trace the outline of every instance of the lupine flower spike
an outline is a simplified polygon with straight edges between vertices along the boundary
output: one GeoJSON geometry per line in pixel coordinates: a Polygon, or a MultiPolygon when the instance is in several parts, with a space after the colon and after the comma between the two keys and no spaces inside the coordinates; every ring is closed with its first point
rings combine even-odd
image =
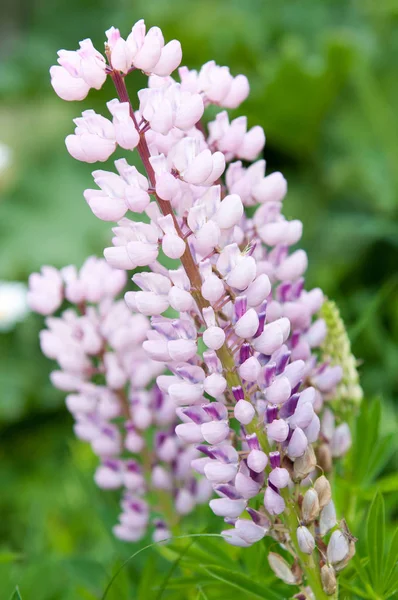
{"type": "MultiPolygon", "coordinates": [[[[87,109],[75,120],[76,130],[65,142],[72,157],[87,162],[106,161],[119,146],[126,151],[126,157],[115,161],[115,170],[94,170],[94,187],[83,194],[93,214],[104,221],[115,221],[112,243],[103,252],[115,279],[132,270],[135,289],[125,294],[126,307],[100,296],[86,314],[64,313],[60,322],[50,317],[43,351],[59,361],[62,371],[52,376],[55,384],[83,397],[67,401],[77,418],[77,433],[91,442],[95,450],[104,460],[96,476],[98,483],[126,487],[121,523],[115,530],[120,537],[133,538],[129,528],[142,529],[147,518],[142,498],[145,478],[138,463],[120,458],[122,445],[134,452],[139,448],[142,431],[167,411],[167,434],[160,432],[154,447],[172,467],[153,466],[151,484],[173,490],[176,478],[188,482],[174,499],[178,512],[188,512],[199,499],[191,490],[206,481],[214,491],[209,508],[227,524],[222,533],[228,543],[246,548],[269,534],[295,557],[294,569],[279,553],[269,553],[269,565],[284,582],[301,586],[303,597],[308,597],[308,585],[318,600],[334,593],[337,573],[354,553],[354,543],[336,516],[330,485],[322,471],[350,448],[350,429],[333,410],[333,400],[345,374],[339,360],[320,360],[320,351],[328,335],[328,321],[318,315],[325,301],[321,289],[305,290],[306,252],[297,246],[302,234],[302,222],[284,218],[282,208],[288,185],[281,172],[266,174],[263,154],[265,139],[262,127],[249,124],[243,115],[231,120],[225,109],[238,108],[248,95],[249,85],[245,75],[233,75],[228,68],[209,61],[198,71],[179,66],[182,58],[179,41],[165,43],[161,30],[139,21],[125,40],[115,27],[108,30],[104,57],[86,39],[76,52],[59,51],[59,66],[51,68],[52,84],[60,98],[81,101],[92,87],[99,88],[108,76],[113,81],[117,97],[107,103],[109,114],[103,116],[87,109]],[[91,403],[89,382],[93,354],[106,376],[105,389],[118,396],[128,386],[124,435],[112,424],[113,415],[98,413],[98,399],[91,403]],[[137,69],[149,76],[148,86],[131,102],[125,82],[137,69]],[[198,454],[191,459],[191,470],[204,478],[193,485],[188,471],[174,466],[180,453],[193,452],[193,444],[198,454]],[[142,173],[128,163],[130,150],[140,155],[142,173]],[[76,321],[82,320],[77,333],[88,345],[71,341],[76,321]],[[206,122],[206,109],[210,104],[219,109],[213,121],[206,122]],[[180,421],[171,434],[172,410],[180,421]],[[157,386],[146,389],[154,376],[157,386]],[[244,208],[252,206],[250,219],[244,208]],[[178,77],[170,77],[178,67],[178,77]]],[[[48,268],[32,279],[31,302],[40,313],[53,312],[62,297],[62,285],[76,294],[68,299],[80,305],[79,278],[72,270],[61,276],[48,268]]],[[[155,538],[166,536],[164,522],[156,524],[155,538]]],[[[88,289],[98,286],[98,276],[93,275],[88,289]]]]}

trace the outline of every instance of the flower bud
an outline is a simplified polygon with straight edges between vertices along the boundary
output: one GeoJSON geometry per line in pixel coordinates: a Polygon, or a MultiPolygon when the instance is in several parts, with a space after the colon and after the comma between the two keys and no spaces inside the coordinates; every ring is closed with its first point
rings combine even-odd
{"type": "Polygon", "coordinates": [[[308,266],[308,262],[307,255],[305,251],[300,249],[301,250],[297,250],[287,257],[276,270],[276,275],[280,281],[292,281],[296,280],[303,275],[308,266]]]}
{"type": "Polygon", "coordinates": [[[281,347],[283,343],[283,334],[280,327],[275,323],[268,323],[264,328],[262,334],[253,341],[253,345],[256,350],[264,354],[269,355],[271,354],[281,347]]]}
{"type": "Polygon", "coordinates": [[[107,107],[113,116],[114,131],[116,140],[119,146],[127,150],[133,150],[138,144],[140,140],[140,136],[136,129],[134,122],[130,115],[130,107],[128,102],[120,102],[116,99],[115,99],[107,103],[107,107]]]}
{"type": "Polygon", "coordinates": [[[335,509],[334,504],[331,499],[330,502],[322,509],[320,517],[320,532],[322,536],[326,534],[329,530],[335,526],[337,522],[335,509]]]}
{"type": "Polygon", "coordinates": [[[331,493],[331,487],[329,482],[326,477],[323,475],[317,479],[314,484],[314,487],[318,495],[320,509],[323,509],[330,501],[332,496],[331,493]]]}
{"type": "Polygon", "coordinates": [[[260,540],[265,536],[266,532],[265,528],[255,524],[251,520],[245,519],[238,519],[235,524],[235,528],[241,538],[245,540],[248,543],[252,544],[260,540]]]}
{"type": "Polygon", "coordinates": [[[293,431],[293,434],[289,442],[287,449],[288,456],[291,458],[295,458],[303,456],[308,446],[308,441],[302,429],[298,427],[293,431]]]}
{"type": "Polygon", "coordinates": [[[237,194],[232,194],[227,196],[222,200],[216,213],[214,216],[214,219],[221,229],[229,229],[238,224],[243,214],[243,206],[242,202],[240,198],[237,194]]]}
{"type": "Polygon", "coordinates": [[[283,404],[290,397],[291,393],[291,385],[287,377],[283,376],[279,376],[266,390],[265,395],[269,403],[274,404],[283,404]]]}
{"type": "Polygon", "coordinates": [[[251,338],[255,334],[258,329],[259,323],[259,319],[257,314],[255,310],[251,308],[238,320],[234,328],[237,336],[241,338],[251,338]]]}
{"type": "Polygon", "coordinates": [[[349,544],[347,539],[343,532],[339,530],[335,530],[331,535],[327,549],[327,557],[330,564],[339,563],[347,557],[349,553],[349,544]]]}
{"type": "Polygon", "coordinates": [[[210,302],[217,302],[221,298],[224,293],[224,284],[221,279],[214,274],[209,274],[205,279],[202,285],[201,291],[204,298],[210,302]]]}
{"type": "Polygon", "coordinates": [[[213,483],[227,483],[233,479],[236,475],[237,471],[237,464],[225,464],[218,461],[213,460],[204,466],[204,472],[207,479],[213,483]]]}
{"type": "Polygon", "coordinates": [[[331,451],[333,457],[341,457],[345,455],[351,446],[352,441],[349,427],[347,423],[343,423],[337,427],[333,433],[331,444],[331,451]]]}
{"type": "Polygon", "coordinates": [[[203,441],[204,437],[201,430],[201,427],[195,423],[181,423],[176,426],[175,432],[179,439],[187,443],[199,443],[203,441]]]}
{"type": "Polygon", "coordinates": [[[250,543],[245,541],[234,528],[230,528],[232,529],[222,530],[221,534],[226,542],[231,545],[234,546],[247,548],[252,544],[250,543]]]}
{"type": "Polygon", "coordinates": [[[294,478],[297,480],[301,480],[308,476],[315,468],[317,463],[315,454],[312,446],[309,445],[302,456],[297,458],[294,462],[294,478]]]}
{"type": "Polygon", "coordinates": [[[325,564],[321,569],[321,575],[322,585],[324,590],[327,595],[332,595],[336,592],[337,584],[335,572],[332,566],[325,564]]]}
{"type": "Polygon", "coordinates": [[[267,511],[272,515],[276,515],[280,514],[284,511],[285,507],[285,502],[283,498],[280,494],[276,492],[269,486],[267,486],[264,497],[264,505],[267,511]]]}
{"type": "Polygon", "coordinates": [[[303,430],[309,426],[314,416],[314,410],[312,405],[309,401],[305,403],[297,406],[297,407],[289,422],[291,428],[299,427],[303,430]]]}
{"type": "Polygon", "coordinates": [[[252,421],[255,414],[255,410],[252,404],[245,400],[239,400],[234,408],[234,416],[241,424],[246,425],[252,421]]]}
{"type": "Polygon", "coordinates": [[[170,356],[172,360],[179,362],[184,362],[188,361],[193,358],[196,354],[197,350],[197,346],[195,340],[180,339],[176,340],[170,340],[167,345],[168,351],[170,356]]]}
{"type": "Polygon", "coordinates": [[[297,527],[297,540],[301,551],[306,554],[312,554],[315,547],[315,542],[314,538],[308,528],[304,526],[297,527]]]}
{"type": "Polygon", "coordinates": [[[182,51],[180,42],[176,40],[171,40],[162,48],[160,57],[157,63],[152,69],[152,73],[159,76],[164,77],[169,75],[177,68],[181,61],[182,57],[182,51]]]}
{"type": "Polygon", "coordinates": [[[279,489],[287,486],[290,480],[289,472],[285,468],[275,467],[269,475],[269,479],[270,483],[279,489]]]}
{"type": "Polygon", "coordinates": [[[257,483],[250,477],[240,472],[236,475],[235,482],[235,486],[238,493],[244,498],[248,499],[253,497],[257,495],[261,486],[257,483]]]}
{"type": "Polygon", "coordinates": [[[268,458],[266,454],[262,451],[257,449],[252,449],[249,454],[247,460],[248,467],[253,471],[257,473],[263,472],[268,462],[268,458]]]}
{"type": "Polygon", "coordinates": [[[310,487],[304,495],[302,506],[302,514],[304,522],[309,523],[313,521],[318,517],[320,509],[318,495],[315,489],[311,488],[310,487]]]}
{"type": "Polygon", "coordinates": [[[170,474],[166,469],[159,465],[156,465],[152,471],[152,479],[151,477],[152,484],[155,489],[170,490],[172,487],[172,478],[170,474]]]}
{"type": "Polygon", "coordinates": [[[258,306],[264,302],[268,296],[271,290],[271,284],[269,278],[266,274],[260,274],[249,286],[245,292],[247,299],[248,305],[253,307],[258,306]]]}
{"type": "Polygon", "coordinates": [[[320,428],[320,420],[317,414],[313,413],[313,415],[311,421],[308,426],[304,428],[304,432],[306,436],[309,443],[310,444],[311,444],[317,441],[319,436],[320,428]]]}
{"type": "Polygon", "coordinates": [[[121,468],[120,461],[112,460],[107,460],[101,465],[97,468],[94,476],[94,480],[98,486],[103,489],[117,489],[123,485],[123,473],[121,468]]]}
{"type": "Polygon", "coordinates": [[[195,506],[195,501],[194,497],[191,492],[183,488],[178,491],[175,501],[175,507],[177,512],[182,515],[185,515],[191,512],[195,506]]]}
{"type": "Polygon", "coordinates": [[[239,517],[245,509],[247,503],[244,499],[240,499],[236,500],[227,498],[218,498],[210,501],[209,505],[212,511],[218,516],[224,517],[235,518],[239,517]]]}
{"type": "Polygon", "coordinates": [[[204,439],[210,444],[218,444],[225,440],[228,436],[230,431],[228,422],[224,420],[220,421],[213,421],[201,424],[201,431],[204,439]]]}
{"type": "Polygon", "coordinates": [[[99,161],[102,162],[106,161],[115,150],[116,146],[114,127],[112,123],[107,119],[97,114],[92,110],[87,110],[82,112],[82,116],[74,120],[77,126],[74,135],[70,135],[65,139],[65,143],[70,154],[76,159],[85,162],[91,163],[99,161]]]}
{"type": "Polygon", "coordinates": [[[192,310],[193,304],[193,298],[191,294],[187,291],[176,286],[173,286],[170,290],[168,294],[168,300],[172,308],[179,312],[183,312],[192,310]]]}
{"type": "Polygon", "coordinates": [[[217,373],[213,373],[204,379],[204,391],[215,398],[221,397],[226,388],[226,380],[221,374],[217,373]]]}
{"type": "Polygon", "coordinates": [[[257,358],[253,356],[251,356],[240,365],[239,370],[239,374],[241,378],[249,382],[253,382],[256,381],[261,371],[261,366],[257,358]]]}
{"type": "Polygon", "coordinates": [[[279,442],[282,442],[286,440],[289,432],[289,427],[286,421],[282,419],[275,419],[267,425],[267,434],[269,439],[279,442]]]}
{"type": "Polygon", "coordinates": [[[225,334],[223,330],[219,327],[215,326],[211,326],[206,329],[203,334],[203,341],[207,347],[213,350],[217,350],[221,348],[224,343],[225,339],[225,334]]]}
{"type": "Polygon", "coordinates": [[[324,443],[320,445],[317,449],[317,461],[320,467],[323,471],[327,473],[331,471],[332,467],[332,456],[329,444],[324,443]]]}
{"type": "Polygon", "coordinates": [[[273,552],[268,553],[268,561],[271,568],[275,575],[285,583],[291,585],[296,585],[297,582],[289,564],[279,555],[273,552]]]}
{"type": "Polygon", "coordinates": [[[337,573],[346,567],[348,563],[355,554],[355,541],[353,540],[349,540],[349,550],[347,555],[341,562],[334,564],[334,568],[337,573]]]}

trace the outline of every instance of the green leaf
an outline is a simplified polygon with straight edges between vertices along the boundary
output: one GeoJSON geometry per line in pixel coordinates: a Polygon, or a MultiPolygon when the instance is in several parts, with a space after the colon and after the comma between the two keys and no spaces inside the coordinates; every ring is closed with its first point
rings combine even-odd
{"type": "Polygon", "coordinates": [[[116,600],[127,599],[131,596],[130,591],[130,587],[128,575],[127,570],[123,569],[123,565],[120,560],[117,560],[113,566],[112,571],[113,573],[118,575],[117,581],[109,592],[108,595],[108,600],[116,600]]]}
{"type": "Polygon", "coordinates": [[[369,596],[367,592],[351,584],[344,580],[339,580],[339,585],[346,590],[347,590],[360,597],[368,600],[369,596]]]}
{"type": "Polygon", "coordinates": [[[374,451],[368,466],[368,471],[367,480],[370,481],[374,479],[386,464],[396,449],[396,435],[392,433],[392,434],[386,436],[377,443],[375,444],[374,451]]]}
{"type": "Polygon", "coordinates": [[[174,578],[169,582],[167,589],[170,590],[185,590],[189,589],[191,590],[197,586],[199,582],[202,586],[213,582],[214,578],[205,573],[203,569],[197,568],[196,567],[194,575],[190,576],[174,578]]]}
{"type": "MultiPolygon", "coordinates": [[[[210,544],[206,543],[210,540],[199,538],[195,540],[195,544],[191,545],[187,548],[185,548],[184,557],[184,563],[189,560],[194,562],[194,564],[202,563],[207,564],[217,564],[221,566],[229,567],[233,559],[233,555],[229,555],[221,548],[223,541],[219,539],[219,543],[210,541],[210,544]]],[[[172,543],[167,545],[167,549],[171,549],[176,554],[174,560],[179,556],[182,548],[180,543],[172,543]]]]}
{"type": "Polygon", "coordinates": [[[371,500],[378,491],[383,494],[394,493],[398,493],[398,473],[393,473],[381,478],[376,481],[364,494],[364,498],[371,500]]]}
{"type": "Polygon", "coordinates": [[[200,586],[198,586],[198,595],[196,599],[197,600],[209,600],[207,595],[205,593],[202,587],[200,586]]]}
{"type": "Polygon", "coordinates": [[[153,556],[150,556],[147,560],[144,568],[141,575],[137,591],[137,598],[150,598],[153,591],[154,583],[156,575],[156,564],[153,556]]]}
{"type": "Polygon", "coordinates": [[[385,551],[384,545],[385,541],[385,513],[384,500],[381,494],[378,493],[375,497],[369,511],[367,523],[367,545],[369,560],[368,569],[370,573],[370,577],[375,591],[381,592],[383,588],[384,553],[385,551]]]}
{"type": "Polygon", "coordinates": [[[188,551],[190,547],[191,547],[195,540],[191,540],[186,548],[182,549],[178,558],[174,562],[169,570],[169,571],[164,579],[158,594],[157,596],[157,600],[161,600],[163,598],[164,592],[170,579],[180,563],[184,556],[188,551]]]}
{"type": "Polygon", "coordinates": [[[269,589],[269,586],[258,584],[252,579],[241,573],[220,567],[216,566],[208,566],[204,570],[215,579],[223,582],[224,584],[239,590],[245,593],[245,597],[252,597],[270,600],[274,599],[279,600],[283,598],[269,589]]]}
{"type": "Polygon", "coordinates": [[[19,588],[20,587],[16,586],[15,590],[12,595],[10,599],[11,600],[22,600],[22,597],[20,593],[19,588]]]}
{"type": "Polygon", "coordinates": [[[212,565],[216,562],[221,565],[228,566],[231,564],[231,560],[233,560],[235,553],[233,547],[225,543],[223,539],[219,538],[214,539],[206,537],[207,538],[196,538],[195,543],[196,546],[199,546],[207,552],[212,558],[212,565]]]}
{"type": "Polygon", "coordinates": [[[387,556],[385,562],[383,580],[385,583],[385,590],[389,592],[391,588],[395,589],[398,585],[398,527],[394,533],[387,556]]]}
{"type": "MultiPolygon", "coordinates": [[[[149,549],[163,545],[165,542],[154,542],[143,547],[134,553],[124,561],[122,565],[118,568],[113,576],[109,582],[101,598],[101,600],[109,599],[109,593],[115,582],[121,573],[130,562],[139,555],[143,552],[149,549]]],[[[170,540],[179,540],[196,538],[203,537],[223,537],[219,534],[206,534],[196,534],[176,536],[170,540]]]]}

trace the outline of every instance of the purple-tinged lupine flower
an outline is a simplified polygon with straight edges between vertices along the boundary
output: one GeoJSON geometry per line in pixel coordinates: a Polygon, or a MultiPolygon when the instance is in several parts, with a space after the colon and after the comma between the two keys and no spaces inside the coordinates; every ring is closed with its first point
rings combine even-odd
{"type": "MultiPolygon", "coordinates": [[[[222,532],[228,542],[245,548],[268,532],[284,545],[286,534],[305,552],[317,553],[306,525],[318,518],[321,537],[336,523],[331,495],[315,469],[322,454],[339,458],[350,446],[349,428],[329,414],[328,404],[343,374],[340,365],[319,362],[317,350],[327,335],[326,322],[316,317],[325,299],[320,289],[304,290],[304,276],[309,260],[301,248],[290,250],[302,237],[302,222],[286,220],[281,211],[288,184],[281,173],[265,174],[265,160],[255,160],[264,147],[265,136],[261,126],[248,127],[245,116],[231,120],[225,111],[217,114],[207,130],[199,120],[208,104],[234,109],[249,95],[248,79],[210,61],[197,72],[179,68],[180,83],[169,76],[181,61],[181,47],[175,40],[165,45],[161,30],[155,27],[147,31],[143,21],[138,21],[125,41],[115,27],[107,30],[106,61],[90,47],[86,64],[80,54],[70,53],[67,73],[53,70],[53,86],[66,99],[84,98],[88,87],[101,87],[104,73],[112,78],[119,98],[108,103],[113,122],[89,110],[77,122],[76,134],[67,138],[68,149],[79,161],[105,161],[118,146],[138,152],[146,173],[142,175],[122,159],[115,162],[118,173],[94,170],[93,177],[99,189],[84,192],[89,206],[100,219],[117,221],[111,246],[103,252],[110,266],[120,270],[149,269],[132,276],[137,289],[125,293],[126,305],[147,324],[137,337],[122,309],[106,305],[99,313],[86,313],[96,326],[80,326],[79,335],[84,342],[79,349],[68,331],[76,323],[69,315],[63,328],[50,321],[51,338],[41,340],[48,354],[58,359],[63,370],[52,377],[60,388],[87,395],[93,368],[91,357],[100,351],[106,386],[118,396],[129,385],[127,427],[120,437],[103,415],[92,414],[88,402],[75,427],[81,437],[99,446],[104,460],[118,460],[121,444],[139,448],[143,430],[155,423],[164,403],[162,426],[171,427],[173,407],[181,421],[171,444],[158,435],[154,446],[159,455],[151,473],[155,486],[173,491],[176,480],[185,484],[174,496],[176,511],[184,514],[199,498],[205,498],[210,485],[219,498],[211,500],[211,508],[234,528],[222,532]],[[150,75],[148,87],[139,92],[139,103],[130,103],[123,77],[137,68],[150,75]],[[285,516],[295,509],[300,530],[291,532],[285,516]],[[205,476],[202,496],[190,474],[192,468],[205,476]],[[265,508],[255,512],[249,502],[261,493],[265,508]],[[161,264],[162,253],[181,264],[170,269],[161,264]],[[300,503],[292,493],[293,482],[300,487],[300,503]],[[243,207],[258,205],[248,219],[243,207]],[[128,211],[145,214],[137,220],[128,218],[128,211]],[[157,388],[143,389],[157,376],[157,388]],[[255,162],[245,168],[237,158],[255,162]],[[113,334],[111,311],[119,333],[113,334]],[[106,343],[96,349],[102,334],[106,343]],[[106,334],[102,328],[102,319],[107,321],[106,334]],[[305,483],[315,483],[304,493],[305,483]],[[170,307],[179,314],[170,316],[170,307]]],[[[116,466],[106,463],[103,480],[116,482],[119,469],[124,482],[139,490],[143,485],[141,472],[133,463],[122,460],[116,466]]],[[[299,581],[280,556],[270,553],[270,566],[287,584],[299,581]]],[[[140,525],[126,527],[122,520],[117,532],[120,537],[134,539],[140,525]]]]}

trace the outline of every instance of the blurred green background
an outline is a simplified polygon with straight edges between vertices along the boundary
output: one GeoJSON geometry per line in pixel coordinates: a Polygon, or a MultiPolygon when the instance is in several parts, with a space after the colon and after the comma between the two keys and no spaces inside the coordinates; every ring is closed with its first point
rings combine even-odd
{"type": "MultiPolygon", "coordinates": [[[[253,93],[236,114],[248,114],[250,125],[262,124],[268,137],[265,152],[268,172],[281,169],[290,183],[284,214],[304,221],[304,246],[309,254],[308,286],[319,286],[338,303],[352,339],[354,353],[361,361],[362,383],[367,397],[382,396],[384,408],[383,427],[386,433],[396,426],[393,407],[398,387],[398,218],[398,2],[394,0],[269,0],[73,0],[2,0],[0,31],[0,141],[12,149],[12,164],[0,177],[0,280],[24,280],[44,263],[59,266],[82,262],[89,253],[101,253],[109,238],[109,226],[96,220],[83,200],[82,190],[91,186],[90,166],[75,162],[67,153],[62,140],[72,129],[72,118],[88,107],[104,112],[104,102],[113,96],[110,82],[81,103],[62,102],[50,88],[48,72],[59,48],[76,49],[79,40],[89,36],[100,51],[106,28],[115,24],[125,35],[137,19],[144,17],[148,25],[160,25],[167,39],[180,38],[184,54],[183,63],[195,68],[211,59],[230,66],[233,73],[244,73],[249,77],[253,93]]],[[[113,541],[110,531],[117,509],[116,497],[96,491],[91,479],[95,461],[88,448],[72,439],[71,420],[63,406],[63,396],[49,386],[50,363],[40,355],[37,337],[42,319],[31,315],[11,332],[0,334],[0,599],[8,599],[18,582],[23,598],[42,600],[97,599],[116,564],[135,549],[113,541]]],[[[154,557],[139,558],[132,568],[133,576],[145,562],[149,579],[154,557]]],[[[130,83],[132,91],[145,84],[138,74],[130,83]]],[[[133,597],[151,598],[142,591],[133,597]]],[[[119,591],[112,598],[125,598],[119,591]]]]}

